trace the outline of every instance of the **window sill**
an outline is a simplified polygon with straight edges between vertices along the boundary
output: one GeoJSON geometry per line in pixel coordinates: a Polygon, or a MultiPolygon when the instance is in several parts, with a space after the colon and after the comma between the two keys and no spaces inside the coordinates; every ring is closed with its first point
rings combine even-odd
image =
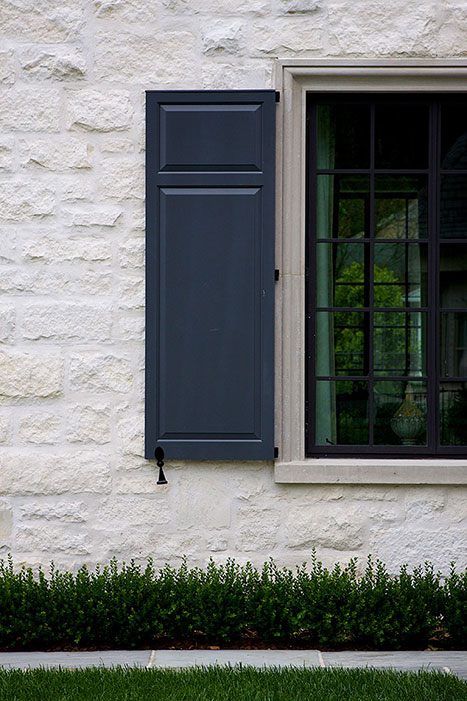
{"type": "Polygon", "coordinates": [[[467,484],[467,460],[429,459],[416,459],[412,460],[394,459],[369,459],[347,458],[338,459],[326,458],[320,458],[285,462],[275,461],[275,483],[292,484],[405,484],[460,485],[467,484]]]}

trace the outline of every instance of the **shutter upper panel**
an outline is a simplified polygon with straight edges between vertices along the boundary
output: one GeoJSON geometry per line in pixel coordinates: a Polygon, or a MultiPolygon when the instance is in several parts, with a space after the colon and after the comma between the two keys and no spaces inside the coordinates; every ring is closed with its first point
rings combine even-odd
{"type": "Polygon", "coordinates": [[[148,91],[147,100],[146,226],[147,230],[146,395],[146,458],[153,459],[156,446],[162,447],[167,459],[273,459],[274,231],[275,91],[148,91]]]}

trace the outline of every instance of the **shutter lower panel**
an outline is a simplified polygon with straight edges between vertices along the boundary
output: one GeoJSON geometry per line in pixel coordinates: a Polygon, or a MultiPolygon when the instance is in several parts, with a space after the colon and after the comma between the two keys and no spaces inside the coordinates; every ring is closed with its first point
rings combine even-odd
{"type": "Polygon", "coordinates": [[[147,96],[146,224],[147,234],[146,307],[146,458],[153,459],[156,446],[162,447],[167,459],[273,459],[274,232],[275,91],[148,91],[147,96]]]}

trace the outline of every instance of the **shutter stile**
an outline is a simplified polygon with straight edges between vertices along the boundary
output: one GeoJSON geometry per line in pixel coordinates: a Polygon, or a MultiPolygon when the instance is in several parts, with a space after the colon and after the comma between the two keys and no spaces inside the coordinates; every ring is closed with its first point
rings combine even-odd
{"type": "Polygon", "coordinates": [[[156,447],[161,447],[167,459],[216,460],[220,459],[253,460],[273,459],[274,316],[274,251],[275,91],[269,91],[147,91],[146,206],[147,255],[146,282],[146,457],[153,460],[156,447]]]}

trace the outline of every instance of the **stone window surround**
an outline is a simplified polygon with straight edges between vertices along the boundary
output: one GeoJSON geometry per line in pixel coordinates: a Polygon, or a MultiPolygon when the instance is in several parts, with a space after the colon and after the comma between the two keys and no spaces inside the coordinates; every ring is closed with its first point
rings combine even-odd
{"type": "Polygon", "coordinates": [[[467,92],[467,60],[459,59],[372,59],[296,59],[276,61],[276,88],[281,94],[277,112],[276,261],[281,274],[276,289],[276,388],[275,435],[280,457],[275,461],[275,479],[276,483],[357,484],[439,484],[454,485],[467,484],[467,454],[465,460],[442,458],[430,459],[310,458],[305,458],[304,422],[305,332],[305,131],[306,95],[307,91],[332,92],[467,92]]]}

